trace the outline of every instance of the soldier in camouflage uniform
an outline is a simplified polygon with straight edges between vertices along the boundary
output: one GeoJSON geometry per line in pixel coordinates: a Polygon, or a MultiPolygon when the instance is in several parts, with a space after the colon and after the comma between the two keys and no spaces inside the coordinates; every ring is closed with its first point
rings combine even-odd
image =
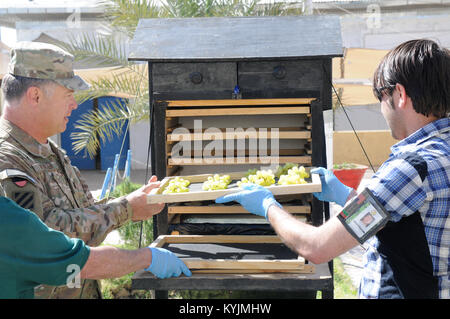
{"type": "MultiPolygon", "coordinates": [[[[73,73],[73,56],[54,45],[32,42],[20,42],[11,51],[11,57],[8,72],[3,78],[2,87],[4,98],[4,104],[0,121],[0,185],[4,188],[6,195],[23,207],[32,210],[49,227],[63,232],[70,237],[81,238],[87,245],[97,246],[103,242],[108,233],[130,221],[144,220],[160,212],[164,206],[160,204],[153,205],[147,204],[146,196],[151,190],[159,185],[154,175],[147,185],[129,195],[101,204],[95,202],[78,169],[72,165],[66,153],[48,138],[65,130],[69,115],[78,106],[73,96],[73,91],[89,89],[89,85],[73,73]]],[[[86,280],[80,288],[76,288],[41,286],[36,289],[36,298],[101,298],[99,282],[94,280],[86,280]]]]}

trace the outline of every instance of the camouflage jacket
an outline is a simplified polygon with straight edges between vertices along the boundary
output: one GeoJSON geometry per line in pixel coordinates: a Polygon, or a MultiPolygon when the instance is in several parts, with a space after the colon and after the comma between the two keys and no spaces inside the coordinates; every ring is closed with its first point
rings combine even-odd
{"type": "MultiPolygon", "coordinates": [[[[39,207],[33,211],[49,227],[63,232],[70,237],[76,237],[82,239],[88,246],[98,246],[106,237],[109,232],[125,224],[132,216],[132,209],[127,200],[123,197],[110,201],[104,204],[96,203],[78,169],[70,164],[70,160],[63,150],[49,140],[50,149],[42,145],[17,126],[7,120],[0,118],[0,182],[5,190],[7,196],[17,201],[13,193],[8,193],[8,182],[7,174],[1,174],[11,170],[22,172],[28,177],[35,196],[40,199],[39,207]]],[[[53,287],[50,293],[49,289],[43,289],[47,292],[36,290],[36,298],[73,298],[78,298],[81,290],[74,288],[58,287],[58,290],[53,287]]],[[[95,281],[86,280],[86,284],[83,291],[83,299],[99,292],[91,292],[99,289],[95,281]]]]}

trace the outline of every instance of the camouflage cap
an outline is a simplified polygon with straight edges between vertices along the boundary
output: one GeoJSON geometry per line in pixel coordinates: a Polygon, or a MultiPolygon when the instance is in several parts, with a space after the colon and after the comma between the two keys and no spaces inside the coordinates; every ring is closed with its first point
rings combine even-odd
{"type": "Polygon", "coordinates": [[[46,43],[37,42],[21,41],[16,44],[11,50],[10,61],[8,68],[8,73],[14,75],[32,78],[52,80],[67,88],[75,91],[88,89],[90,86],[80,77],[74,74],[73,67],[73,55],[54,45],[46,43]]]}

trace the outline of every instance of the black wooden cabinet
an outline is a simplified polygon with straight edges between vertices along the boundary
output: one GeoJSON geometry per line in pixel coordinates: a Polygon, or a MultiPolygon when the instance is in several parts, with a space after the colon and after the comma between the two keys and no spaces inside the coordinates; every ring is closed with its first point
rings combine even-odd
{"type": "MultiPolygon", "coordinates": [[[[323,111],[331,108],[331,58],[342,55],[339,17],[290,17],[155,19],[141,20],[131,46],[130,60],[148,61],[149,67],[149,77],[151,120],[151,170],[159,179],[173,175],[240,171],[261,166],[261,163],[250,162],[250,141],[246,144],[242,153],[235,149],[236,163],[210,163],[205,156],[195,163],[188,158],[174,165],[173,156],[179,146],[176,134],[181,128],[187,137],[195,137],[195,126],[201,120],[203,132],[212,127],[223,134],[227,128],[255,129],[274,128],[278,129],[279,159],[281,165],[287,162],[294,162],[307,167],[316,166],[326,166],[326,156],[323,111]],[[245,161],[237,164],[238,159],[243,157],[245,161]]],[[[137,273],[133,278],[133,287],[137,289],[155,289],[159,290],[178,289],[229,289],[230,285],[239,290],[271,290],[308,291],[322,290],[325,297],[333,297],[332,262],[326,267],[317,264],[318,277],[304,278],[300,276],[279,276],[279,284],[275,284],[277,275],[266,281],[262,278],[251,280],[251,276],[241,282],[232,276],[222,276],[222,285],[206,285],[215,277],[175,278],[160,281],[147,273],[137,273]]],[[[273,232],[265,220],[253,221],[243,215],[234,215],[231,219],[217,213],[212,203],[193,203],[202,210],[201,216],[176,214],[184,210],[182,206],[168,206],[154,218],[154,236],[170,233],[247,234],[273,232]],[[210,210],[210,214],[205,214],[205,209],[210,210]]],[[[319,225],[329,218],[329,208],[310,194],[302,195],[290,208],[314,225],[319,225]]],[[[199,141],[192,140],[192,146],[203,149],[212,141],[203,134],[199,141]]]]}

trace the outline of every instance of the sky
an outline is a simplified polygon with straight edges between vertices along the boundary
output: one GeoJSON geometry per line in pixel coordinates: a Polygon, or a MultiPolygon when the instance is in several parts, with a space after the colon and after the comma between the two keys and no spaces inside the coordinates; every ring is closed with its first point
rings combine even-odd
{"type": "MultiPolygon", "coordinates": [[[[78,0],[76,1],[70,0],[15,0],[12,4],[10,0],[0,0],[0,9],[7,8],[7,9],[16,8],[29,8],[52,7],[57,8],[72,7],[90,7],[95,6],[96,0],[78,0]]],[[[0,29],[0,38],[2,42],[9,46],[13,45],[16,41],[16,37],[15,30],[10,28],[5,27],[1,26],[0,29]]]]}
{"type": "Polygon", "coordinates": [[[8,28],[4,27],[1,27],[1,34],[0,38],[2,42],[10,47],[16,42],[16,34],[15,29],[8,28]]]}
{"type": "MultiPolygon", "coordinates": [[[[71,0],[14,0],[13,4],[8,0],[0,0],[0,8],[28,8],[51,7],[55,7],[59,8],[66,7],[86,7],[95,6],[97,1],[93,0],[79,0],[75,1],[71,0]]],[[[0,27],[0,38],[2,42],[11,47],[16,41],[16,35],[14,29],[4,27],[0,27]]],[[[261,0],[262,3],[267,2],[275,2],[286,1],[284,0],[261,0]]],[[[154,0],[154,2],[164,2],[164,0],[154,0]]]]}
{"type": "Polygon", "coordinates": [[[5,6],[10,8],[13,7],[23,8],[34,7],[65,7],[67,6],[72,7],[77,6],[81,6],[85,7],[94,6],[96,2],[95,0],[79,0],[75,1],[71,0],[16,0],[12,3],[8,0],[0,0],[0,8],[5,6]]]}

